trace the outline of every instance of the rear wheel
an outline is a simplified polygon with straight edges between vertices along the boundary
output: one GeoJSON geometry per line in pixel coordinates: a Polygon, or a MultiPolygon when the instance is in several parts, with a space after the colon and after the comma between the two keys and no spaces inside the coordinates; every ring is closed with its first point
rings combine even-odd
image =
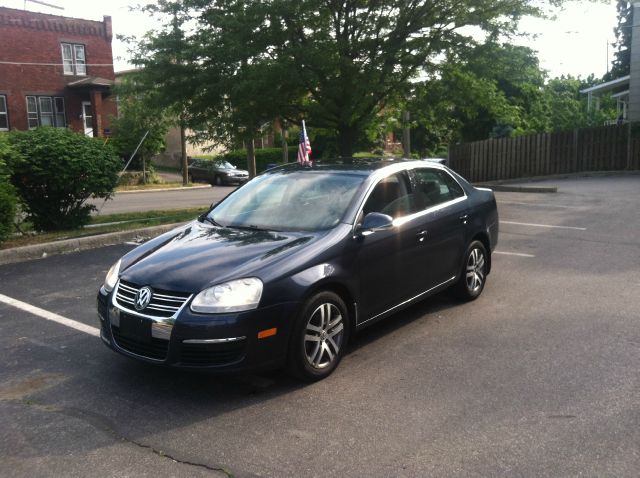
{"type": "Polygon", "coordinates": [[[305,304],[297,318],[291,339],[288,358],[288,368],[291,374],[306,381],[315,381],[323,379],[332,373],[338,365],[343,355],[348,338],[349,324],[348,311],[342,299],[333,292],[325,291],[312,296],[305,304]]]}
{"type": "Polygon", "coordinates": [[[463,267],[460,278],[454,287],[457,296],[461,299],[467,301],[475,300],[482,292],[486,281],[488,265],[488,258],[486,249],[482,242],[476,240],[471,243],[466,252],[463,267]]]}

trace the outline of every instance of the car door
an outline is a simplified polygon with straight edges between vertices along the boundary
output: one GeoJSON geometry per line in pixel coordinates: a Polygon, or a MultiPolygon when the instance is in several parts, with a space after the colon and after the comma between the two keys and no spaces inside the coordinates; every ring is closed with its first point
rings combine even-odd
{"type": "Polygon", "coordinates": [[[421,232],[420,247],[414,248],[415,259],[410,270],[413,276],[422,289],[418,293],[452,281],[459,272],[467,241],[468,201],[464,190],[446,170],[426,167],[411,170],[412,200],[416,211],[406,225],[413,224],[412,229],[421,232]]]}
{"type": "Polygon", "coordinates": [[[189,168],[190,173],[193,181],[198,181],[204,179],[204,174],[203,161],[195,159],[192,163],[189,168]]]}
{"type": "MultiPolygon", "coordinates": [[[[365,236],[359,236],[355,239],[356,269],[360,286],[359,323],[372,319],[397,305],[410,295],[413,279],[406,273],[412,259],[408,251],[417,241],[414,231],[404,227],[394,227],[389,229],[381,230],[365,236]]],[[[371,212],[377,212],[390,215],[398,220],[408,213],[407,204],[409,197],[409,179],[405,170],[388,176],[378,181],[365,201],[356,223],[361,223],[365,215],[371,212]]]]}

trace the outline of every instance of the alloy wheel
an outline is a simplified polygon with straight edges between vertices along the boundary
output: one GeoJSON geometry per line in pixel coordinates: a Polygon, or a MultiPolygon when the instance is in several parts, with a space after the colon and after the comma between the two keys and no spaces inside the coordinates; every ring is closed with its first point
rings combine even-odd
{"type": "Polygon", "coordinates": [[[304,346],[306,358],[309,364],[316,369],[323,369],[330,366],[339,356],[344,334],[344,327],[343,318],[337,306],[331,303],[323,303],[315,309],[308,319],[306,326],[304,340],[304,346]]]}
{"type": "Polygon", "coordinates": [[[466,267],[466,282],[468,290],[473,293],[477,292],[482,286],[485,279],[485,262],[484,252],[478,248],[474,248],[469,254],[466,267]]]}

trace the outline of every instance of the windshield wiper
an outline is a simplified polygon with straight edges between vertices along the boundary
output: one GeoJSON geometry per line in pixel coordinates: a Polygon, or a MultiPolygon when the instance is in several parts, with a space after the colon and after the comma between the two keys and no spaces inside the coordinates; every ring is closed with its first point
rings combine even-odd
{"type": "Polygon", "coordinates": [[[199,220],[202,222],[207,222],[215,226],[219,227],[223,227],[223,226],[207,215],[205,214],[201,216],[200,215],[199,220]]]}
{"type": "Polygon", "coordinates": [[[255,225],[237,225],[231,224],[227,226],[226,227],[234,229],[246,230],[259,231],[276,231],[272,229],[267,229],[261,228],[255,225]]]}

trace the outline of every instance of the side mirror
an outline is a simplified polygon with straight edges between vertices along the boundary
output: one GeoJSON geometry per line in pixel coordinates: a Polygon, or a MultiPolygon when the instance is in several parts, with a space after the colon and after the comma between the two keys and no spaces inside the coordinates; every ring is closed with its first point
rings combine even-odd
{"type": "Polygon", "coordinates": [[[393,227],[393,218],[390,216],[385,214],[374,212],[366,214],[362,223],[357,229],[357,233],[362,236],[366,236],[378,231],[389,229],[393,227]]]}

